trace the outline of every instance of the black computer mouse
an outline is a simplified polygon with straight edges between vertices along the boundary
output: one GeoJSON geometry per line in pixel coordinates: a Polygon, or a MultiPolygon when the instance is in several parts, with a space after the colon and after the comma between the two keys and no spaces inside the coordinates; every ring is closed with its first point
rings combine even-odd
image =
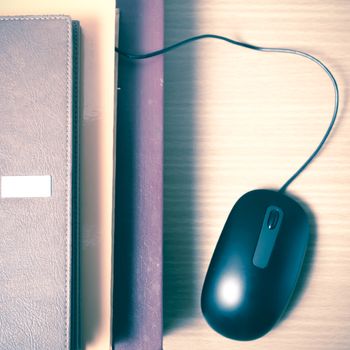
{"type": "Polygon", "coordinates": [[[230,213],[216,247],[207,272],[202,292],[201,301],[202,312],[209,325],[219,333],[229,338],[237,340],[252,340],[260,337],[269,332],[282,316],[290,300],[298,280],[307,248],[310,232],[308,215],[297,201],[282,192],[270,190],[254,190],[243,195],[237,202],[230,213]]]}

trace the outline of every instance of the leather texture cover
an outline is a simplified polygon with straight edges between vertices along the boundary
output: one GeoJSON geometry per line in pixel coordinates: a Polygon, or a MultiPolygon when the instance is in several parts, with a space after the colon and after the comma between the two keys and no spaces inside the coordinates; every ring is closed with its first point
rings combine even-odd
{"type": "Polygon", "coordinates": [[[0,176],[51,176],[52,185],[50,198],[0,198],[0,350],[27,349],[60,350],[77,348],[78,328],[78,291],[77,254],[79,217],[78,208],[78,166],[77,143],[78,101],[79,97],[77,73],[79,65],[77,55],[79,51],[79,26],[66,16],[27,16],[23,17],[0,17],[0,176]]]}

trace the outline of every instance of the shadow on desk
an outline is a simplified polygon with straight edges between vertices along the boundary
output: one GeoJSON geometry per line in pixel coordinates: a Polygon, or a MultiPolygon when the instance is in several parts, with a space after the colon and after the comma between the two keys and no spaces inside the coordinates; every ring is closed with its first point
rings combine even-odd
{"type": "MultiPolygon", "coordinates": [[[[194,139],[196,129],[195,120],[195,99],[194,83],[196,79],[195,72],[196,59],[195,55],[196,45],[189,45],[166,54],[165,63],[165,106],[164,161],[164,244],[163,287],[163,324],[165,333],[179,327],[190,318],[192,318],[199,306],[196,289],[197,273],[195,267],[196,259],[196,248],[195,205],[195,181],[194,170],[196,161],[194,139]]],[[[165,31],[166,45],[170,45],[184,38],[183,33],[188,37],[195,35],[195,10],[193,1],[180,0],[175,2],[165,2],[165,31]]]]}

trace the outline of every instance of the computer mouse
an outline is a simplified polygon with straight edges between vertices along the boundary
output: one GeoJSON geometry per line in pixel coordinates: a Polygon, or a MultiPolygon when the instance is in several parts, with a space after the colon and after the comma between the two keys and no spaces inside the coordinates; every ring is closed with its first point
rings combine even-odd
{"type": "Polygon", "coordinates": [[[310,232],[309,219],[307,213],[297,201],[281,191],[267,190],[262,189],[249,192],[242,196],[234,206],[226,222],[212,257],[204,282],[201,298],[201,306],[203,314],[209,325],[216,331],[224,336],[232,339],[245,341],[259,338],[269,332],[282,316],[290,300],[298,280],[307,248],[310,232]]]}

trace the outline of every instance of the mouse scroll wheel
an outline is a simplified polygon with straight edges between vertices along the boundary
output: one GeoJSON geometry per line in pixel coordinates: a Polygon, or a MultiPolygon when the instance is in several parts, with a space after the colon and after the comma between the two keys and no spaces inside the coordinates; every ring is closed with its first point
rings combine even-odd
{"type": "Polygon", "coordinates": [[[280,215],[278,210],[274,209],[272,209],[269,214],[269,216],[267,222],[268,229],[273,230],[276,226],[279,221],[279,217],[280,215]]]}

